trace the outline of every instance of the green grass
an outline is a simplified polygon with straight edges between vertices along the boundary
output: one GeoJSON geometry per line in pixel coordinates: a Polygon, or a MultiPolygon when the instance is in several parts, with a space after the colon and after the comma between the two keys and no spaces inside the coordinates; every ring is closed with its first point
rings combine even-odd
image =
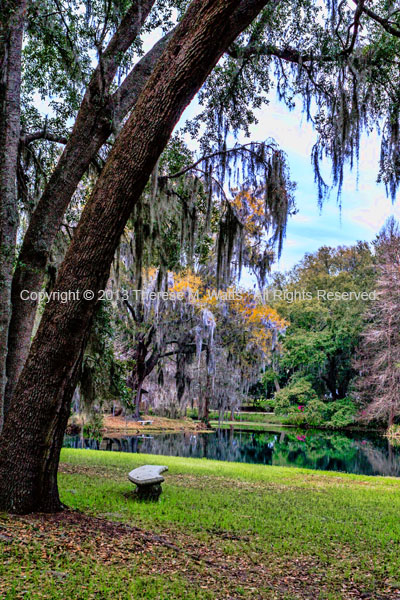
{"type": "Polygon", "coordinates": [[[284,423],[278,422],[268,422],[262,423],[243,421],[239,422],[235,421],[225,421],[219,425],[218,421],[211,420],[210,424],[213,428],[220,429],[230,429],[233,425],[236,431],[276,431],[280,429],[287,430],[291,428],[301,429],[300,427],[293,425],[288,425],[284,423]]]}
{"type": "MultiPolygon", "coordinates": [[[[233,425],[242,429],[262,430],[270,428],[271,425],[276,426],[286,426],[290,427],[293,426],[288,423],[289,419],[283,416],[278,416],[273,413],[254,413],[249,412],[245,413],[234,413],[234,421],[232,421],[230,413],[225,413],[225,419],[221,425],[221,428],[225,428],[233,425]]],[[[214,427],[219,427],[218,415],[217,411],[210,411],[210,424],[214,427]]]]}
{"type": "MultiPolygon", "coordinates": [[[[253,412],[242,412],[240,413],[234,413],[234,422],[240,422],[263,423],[270,423],[277,424],[284,423],[287,419],[283,416],[278,416],[273,413],[253,412]]],[[[214,421],[218,420],[219,416],[217,411],[210,411],[210,419],[214,421]]],[[[224,416],[224,422],[231,421],[231,412],[226,412],[224,416]]]]}
{"type": "MultiPolygon", "coordinates": [[[[156,536],[165,536],[180,548],[179,552],[166,545],[138,552],[127,551],[124,541],[118,551],[122,558],[116,565],[100,558],[92,535],[75,554],[59,540],[59,531],[49,550],[47,538],[35,534],[36,520],[29,519],[27,536],[31,536],[29,545],[0,543],[7,559],[0,564],[0,581],[7,581],[6,599],[23,598],[83,598],[198,599],[213,598],[346,599],[367,594],[372,598],[400,598],[400,479],[359,476],[299,469],[147,455],[64,449],[59,480],[62,500],[71,507],[87,514],[137,527],[156,536]],[[139,503],[131,497],[132,486],[127,479],[126,472],[142,464],[166,464],[169,469],[159,503],[139,503]],[[80,557],[71,564],[71,555],[80,557]],[[192,558],[198,552],[201,559],[192,558]]],[[[12,528],[19,520],[4,518],[3,526],[12,528]]],[[[66,540],[71,534],[66,526],[66,540]]]]}

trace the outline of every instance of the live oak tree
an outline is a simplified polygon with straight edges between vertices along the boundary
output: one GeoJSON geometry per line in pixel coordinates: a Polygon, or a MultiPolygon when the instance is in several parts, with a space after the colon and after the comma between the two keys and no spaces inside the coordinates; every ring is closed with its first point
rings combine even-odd
{"type": "MultiPolygon", "coordinates": [[[[105,287],[111,262],[120,237],[134,205],[140,196],[160,154],[181,114],[223,52],[267,3],[260,1],[193,1],[192,2],[158,62],[126,124],[117,138],[89,202],[87,203],[55,284],[55,291],[60,292],[70,289],[96,291],[105,287]]],[[[1,438],[0,473],[0,505],[5,509],[20,512],[35,510],[58,510],[60,506],[57,485],[57,470],[61,446],[79,366],[97,299],[87,300],[83,298],[77,302],[62,304],[50,302],[45,310],[28,358],[14,394],[1,438]],[[20,426],[25,430],[18,443],[14,433],[20,426]],[[29,425],[29,432],[22,423],[22,414],[29,425]]]]}
{"type": "MultiPolygon", "coordinates": [[[[4,386],[7,360],[6,410],[28,352],[37,304],[21,300],[21,290],[39,291],[54,241],[71,198],[90,163],[99,166],[108,137],[111,142],[136,100],[173,30],[172,7],[182,14],[187,4],[181,1],[159,2],[144,0],[129,7],[123,4],[83,2],[84,11],[47,1],[38,6],[28,5],[25,54],[26,83],[23,89],[23,125],[18,163],[18,194],[29,213],[29,227],[24,237],[12,283],[12,301],[10,295],[12,269],[7,266],[14,257],[16,219],[4,220],[4,240],[9,234],[7,224],[13,223],[10,244],[2,245],[7,251],[2,262],[5,271],[1,312],[5,323],[1,330],[6,341],[2,345],[2,380],[4,386]],[[32,90],[48,91],[53,97],[62,94],[63,102],[52,101],[55,117],[43,119],[32,102],[32,90]],[[132,58],[141,48],[140,31],[153,31],[162,22],[167,33],[131,68],[132,58]],[[55,143],[66,144],[55,168],[55,143]],[[91,48],[99,58],[98,66],[91,75],[91,48]],[[71,117],[76,118],[73,130],[69,133],[67,123],[71,117]],[[82,101],[78,90],[87,85],[82,101]]],[[[357,156],[361,130],[384,120],[380,175],[393,197],[398,184],[398,93],[396,59],[399,33],[398,14],[391,4],[372,9],[363,3],[350,5],[332,3],[330,17],[308,0],[281,2],[277,11],[271,3],[246,34],[227,49],[227,57],[201,90],[200,100],[206,109],[186,126],[195,135],[201,123],[207,123],[206,132],[200,141],[205,151],[216,141],[222,141],[228,130],[246,129],[254,119],[253,109],[267,101],[267,93],[273,84],[271,66],[275,69],[279,97],[291,107],[297,92],[303,97],[307,116],[314,120],[319,137],[313,155],[320,197],[328,190],[320,175],[319,164],[322,153],[332,157],[334,181],[341,185],[344,164],[357,156]],[[311,112],[311,97],[318,110],[311,112]]],[[[8,181],[15,180],[15,156],[9,151],[8,181]]],[[[20,71],[18,62],[12,66],[14,75],[20,71]]],[[[16,214],[15,198],[10,205],[16,214]]],[[[20,19],[18,26],[21,34],[23,24],[20,19]]],[[[20,40],[15,51],[20,54],[20,40]]]]}
{"type": "Polygon", "coordinates": [[[259,375],[259,369],[274,343],[272,318],[267,318],[268,306],[263,314],[256,306],[245,315],[245,310],[237,311],[231,301],[222,301],[210,307],[212,289],[216,293],[217,281],[223,288],[236,286],[242,265],[252,268],[262,279],[268,269],[273,253],[274,244],[282,239],[288,217],[293,209],[292,185],[289,179],[283,153],[272,143],[251,143],[217,151],[196,162],[181,139],[177,136],[168,145],[152,175],[150,183],[133,210],[116,255],[110,278],[110,295],[117,299],[113,304],[116,315],[117,355],[133,365],[129,376],[134,414],[138,418],[143,386],[147,389],[149,378],[156,369],[157,377],[152,377],[153,394],[169,402],[169,413],[181,414],[189,392],[198,396],[202,417],[207,421],[210,402],[239,407],[245,387],[259,375]],[[255,341],[249,331],[257,328],[268,331],[269,344],[260,336],[251,353],[245,349],[255,341]],[[239,190],[235,186],[235,176],[228,176],[228,186],[223,186],[227,173],[234,170],[245,176],[245,187],[239,190]],[[276,197],[285,208],[276,219],[276,197]],[[164,393],[164,373],[168,376],[170,393],[164,393]],[[267,187],[274,187],[275,193],[264,193],[267,187]],[[182,299],[168,297],[177,293],[184,295],[182,299]],[[246,354],[251,354],[253,360],[247,361],[246,354]],[[240,160],[240,169],[233,168],[240,160]],[[253,368],[245,368],[252,362],[253,368]]]}
{"type": "MultiPolygon", "coordinates": [[[[398,185],[398,55],[399,16],[392,4],[371,8],[362,2],[350,5],[331,3],[329,19],[312,1],[294,1],[218,0],[203,2],[160,2],[161,8],[176,7],[182,17],[176,29],[169,32],[134,66],[116,90],[115,79],[125,52],[128,56],[154,2],[141,1],[129,7],[111,4],[119,9],[104,16],[92,33],[100,64],[89,78],[90,53],[81,53],[74,37],[77,31],[83,39],[90,27],[79,26],[80,11],[54,9],[52,1],[43,3],[43,12],[33,3],[29,5],[27,31],[32,40],[40,38],[39,48],[47,47],[42,56],[53,56],[58,50],[62,68],[40,69],[38,89],[45,89],[42,73],[53,72],[52,91],[66,92],[65,115],[77,117],[72,131],[52,131],[44,121],[36,132],[11,129],[10,149],[14,152],[1,154],[10,158],[10,163],[2,173],[1,226],[2,280],[0,317],[2,387],[7,359],[8,390],[6,396],[7,415],[1,442],[0,467],[0,506],[15,511],[59,508],[56,478],[59,450],[80,362],[96,302],[82,301],[67,306],[49,302],[27,359],[36,304],[20,303],[20,289],[40,290],[49,255],[71,197],[91,162],[99,165],[98,154],[107,159],[58,274],[55,291],[92,288],[95,292],[106,285],[109,267],[124,226],[184,108],[199,89],[204,111],[186,127],[195,136],[206,123],[206,135],[199,141],[205,154],[214,143],[223,146],[228,131],[244,129],[255,119],[252,109],[264,102],[271,84],[270,65],[276,66],[279,96],[290,105],[297,92],[303,97],[306,115],[314,120],[319,137],[313,155],[321,199],[326,188],[319,171],[319,161],[324,154],[332,158],[334,181],[341,187],[344,163],[357,157],[362,129],[384,121],[380,174],[393,196],[398,185]],[[10,301],[12,265],[15,255],[16,224],[7,217],[17,212],[12,195],[16,172],[19,196],[38,205],[26,207],[30,218],[14,274],[10,301]],[[54,171],[50,166],[55,160],[47,160],[48,174],[41,158],[51,155],[48,145],[55,142],[67,143],[54,171]],[[31,195],[27,173],[42,181],[31,195]],[[202,86],[224,51],[228,55],[202,86]],[[81,105],[77,88],[88,83],[81,105]],[[16,166],[15,151],[17,137],[22,149],[16,166]],[[70,85],[59,74],[67,70],[70,85]],[[103,149],[108,137],[112,144],[103,149]]],[[[23,12],[23,3],[7,3],[0,35],[11,51],[1,52],[2,83],[8,81],[4,92],[14,91],[20,76],[21,37],[23,22],[15,16],[23,12]],[[2,76],[9,67],[14,77],[2,76]]],[[[11,119],[2,120],[1,140],[19,110],[17,100],[11,119]]],[[[24,120],[38,122],[37,115],[29,105],[24,120]]],[[[93,5],[98,13],[100,4],[87,2],[88,19],[93,5]]]]}
{"type": "MultiPolygon", "coordinates": [[[[12,286],[12,318],[9,330],[9,348],[7,358],[7,388],[5,398],[6,410],[27,355],[37,306],[35,302],[24,302],[21,298],[21,290],[39,290],[43,281],[46,266],[51,248],[73,194],[83,175],[113,130],[119,127],[123,119],[134,105],[146,79],[165,45],[167,37],[163,38],[131,71],[118,89],[113,91],[112,84],[121,60],[120,55],[128,50],[138,35],[155,0],[144,0],[132,4],[105,49],[101,52],[99,64],[92,74],[76,118],[74,126],[56,166],[52,172],[30,220],[19,255],[12,286]]],[[[51,137],[46,125],[43,131],[37,131],[37,137],[51,137]]],[[[25,143],[35,139],[35,132],[32,137],[24,138],[25,143]]]]}

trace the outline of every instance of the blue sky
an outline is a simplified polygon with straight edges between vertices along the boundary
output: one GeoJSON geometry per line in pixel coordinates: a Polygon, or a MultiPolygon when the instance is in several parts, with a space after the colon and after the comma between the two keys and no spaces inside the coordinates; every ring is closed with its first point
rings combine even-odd
{"type": "MultiPolygon", "coordinates": [[[[358,183],[356,169],[351,172],[346,170],[341,201],[342,209],[337,205],[335,191],[332,192],[330,200],[324,204],[322,211],[318,209],[317,192],[311,160],[311,150],[317,136],[302,114],[300,100],[292,111],[276,99],[271,91],[270,103],[256,112],[258,123],[250,128],[250,138],[239,137],[239,142],[254,141],[263,141],[272,137],[287,154],[292,178],[298,184],[295,195],[298,214],[291,218],[287,230],[287,235],[280,260],[272,270],[287,270],[293,266],[308,252],[313,252],[323,245],[351,245],[360,240],[372,241],[388,217],[392,214],[400,220],[400,194],[394,204],[386,196],[384,186],[376,184],[380,150],[378,135],[363,136],[361,144],[358,183]]],[[[195,99],[185,111],[178,126],[182,125],[187,118],[191,118],[200,110],[195,99]]],[[[153,32],[144,39],[144,50],[149,49],[157,38],[157,32],[153,32]]],[[[329,182],[330,167],[327,162],[324,174],[329,182]]],[[[186,137],[187,144],[195,150],[192,142],[186,137]]]]}
{"type": "MultiPolygon", "coordinates": [[[[330,199],[325,202],[321,212],[318,206],[317,192],[311,160],[311,149],[317,137],[311,124],[303,117],[300,106],[291,111],[283,104],[273,98],[270,103],[257,112],[258,123],[250,128],[250,138],[239,136],[240,142],[265,140],[272,137],[287,154],[292,179],[297,185],[295,196],[298,213],[290,219],[281,257],[272,270],[287,270],[293,266],[308,252],[313,252],[323,245],[337,246],[354,244],[358,240],[372,241],[387,218],[393,213],[400,220],[400,203],[397,199],[394,205],[386,196],[384,186],[376,183],[380,148],[378,136],[374,134],[362,138],[357,183],[357,170],[346,170],[341,200],[341,210],[338,205],[336,192],[332,191],[330,199]]],[[[184,114],[181,123],[195,114],[198,108],[195,100],[184,114]]],[[[327,161],[323,169],[325,180],[330,182],[330,166],[327,161]]],[[[245,284],[250,284],[250,280],[245,276],[245,284]]],[[[188,141],[190,146],[196,148],[188,141]]]]}
{"type": "MultiPolygon", "coordinates": [[[[393,214],[400,219],[400,203],[397,198],[394,204],[386,196],[384,186],[376,183],[380,148],[377,135],[363,136],[361,145],[358,181],[356,167],[352,172],[346,168],[340,209],[337,203],[337,196],[334,190],[320,212],[318,207],[317,192],[311,160],[311,150],[316,138],[311,124],[306,121],[299,107],[290,112],[282,103],[274,100],[257,113],[259,123],[251,128],[251,137],[257,141],[270,137],[274,138],[288,156],[292,179],[298,184],[295,194],[298,214],[290,219],[281,259],[276,266],[279,270],[286,270],[300,260],[306,252],[313,252],[323,245],[350,245],[359,240],[371,241],[389,216],[393,214]]],[[[326,181],[330,181],[330,164],[326,162],[324,170],[326,181]]]]}

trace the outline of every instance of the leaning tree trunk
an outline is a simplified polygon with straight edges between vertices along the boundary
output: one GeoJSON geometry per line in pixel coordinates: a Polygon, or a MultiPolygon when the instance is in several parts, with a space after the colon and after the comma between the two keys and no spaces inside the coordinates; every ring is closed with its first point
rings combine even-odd
{"type": "Polygon", "coordinates": [[[21,513],[40,510],[55,511],[61,509],[56,480],[60,449],[84,347],[87,340],[96,304],[97,292],[105,287],[116,247],[134,205],[138,200],[158,159],[183,111],[201,86],[224,51],[244,28],[252,21],[268,0],[194,0],[191,4],[158,63],[139,99],[135,109],[118,138],[83,214],[60,270],[53,293],[74,291],[78,299],[61,304],[54,299],[47,305],[26,363],[16,388],[0,442],[0,509],[21,513]],[[85,297],[84,290],[94,290],[94,298],[85,297]]]}
{"type": "Polygon", "coordinates": [[[20,98],[21,76],[21,61],[22,43],[26,0],[11,0],[3,4],[0,10],[0,433],[3,426],[4,405],[3,401],[6,382],[6,362],[8,342],[8,331],[11,314],[11,285],[15,256],[16,238],[18,223],[18,216],[16,196],[16,181],[18,150],[20,134],[20,98]]]}
{"type": "Polygon", "coordinates": [[[137,63],[116,94],[110,95],[109,90],[120,62],[120,58],[136,38],[155,0],[146,0],[141,3],[134,3],[122,21],[120,26],[110,41],[102,57],[102,66],[95,69],[81,104],[71,135],[31,218],[19,255],[12,283],[11,297],[12,313],[9,329],[7,364],[7,385],[5,395],[5,413],[28,354],[37,308],[37,301],[21,299],[21,291],[39,292],[43,284],[47,262],[54,240],[61,227],[65,212],[78,185],[91,162],[117,125],[134,105],[166,43],[168,36],[159,41],[150,52],[137,63]]]}

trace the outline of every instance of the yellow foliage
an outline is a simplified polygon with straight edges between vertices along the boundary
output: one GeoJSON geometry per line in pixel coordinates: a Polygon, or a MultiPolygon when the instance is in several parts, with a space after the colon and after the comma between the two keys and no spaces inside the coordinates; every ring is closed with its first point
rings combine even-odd
{"type": "Polygon", "coordinates": [[[246,190],[242,190],[236,194],[232,202],[232,205],[236,213],[239,217],[244,227],[246,233],[253,236],[260,232],[262,228],[262,221],[265,216],[265,203],[263,198],[255,195],[246,190]]]}
{"type": "MultiPolygon", "coordinates": [[[[255,350],[266,356],[271,352],[273,332],[277,330],[281,331],[289,325],[275,310],[266,304],[252,292],[233,286],[224,291],[206,288],[201,278],[189,269],[179,273],[170,273],[173,277],[173,282],[168,291],[175,294],[185,292],[185,300],[190,302],[199,310],[208,309],[213,313],[217,324],[221,321],[221,306],[228,307],[228,319],[235,326],[246,332],[248,339],[248,343],[255,350]]],[[[149,269],[146,274],[147,281],[154,279],[157,274],[157,269],[149,269]]]]}

